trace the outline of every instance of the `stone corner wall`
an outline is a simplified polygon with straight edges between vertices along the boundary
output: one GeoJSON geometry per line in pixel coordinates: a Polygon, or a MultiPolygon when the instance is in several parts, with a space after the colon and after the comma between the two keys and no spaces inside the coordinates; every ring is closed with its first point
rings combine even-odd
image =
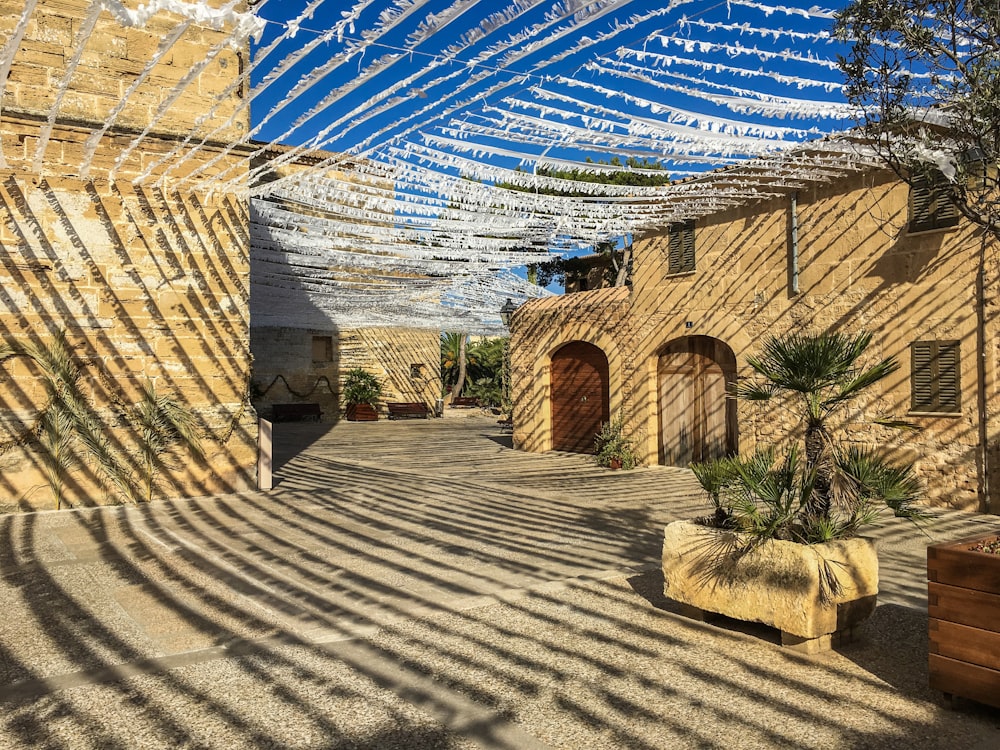
{"type": "MultiPolygon", "coordinates": [[[[155,497],[190,496],[244,490],[255,485],[257,420],[249,401],[249,225],[245,202],[229,194],[208,195],[132,184],[132,178],[173,150],[178,138],[204,110],[204,97],[222,91],[239,73],[238,53],[229,50],[204,69],[167,117],[149,120],[157,102],[222,35],[194,24],[91,149],[87,141],[108,124],[108,115],[158,44],[164,28],[175,28],[178,19],[157,16],[145,29],[123,29],[102,11],[47,140],[40,137],[57,82],[63,77],[80,21],[92,4],[79,0],[38,4],[4,91],[0,136],[5,162],[0,171],[0,342],[45,349],[65,331],[86,417],[93,429],[121,465],[137,466],[142,440],[127,418],[147,382],[191,411],[204,438],[205,457],[162,454],[155,497]],[[112,169],[147,124],[152,128],[118,166],[118,180],[108,179],[112,169]]],[[[54,506],[51,466],[60,466],[66,505],[88,505],[124,499],[96,468],[98,462],[77,436],[60,455],[44,443],[47,420],[55,412],[44,372],[21,355],[0,362],[0,507],[45,508],[54,506]]],[[[219,159],[211,170],[246,173],[246,155],[235,151],[219,159]]],[[[0,31],[7,32],[23,11],[23,4],[0,1],[0,31]]],[[[219,156],[219,147],[210,144],[187,164],[191,170],[219,156]]],[[[233,133],[246,126],[247,116],[235,116],[233,133]]],[[[235,114],[239,96],[235,91],[225,117],[235,114]]]]}

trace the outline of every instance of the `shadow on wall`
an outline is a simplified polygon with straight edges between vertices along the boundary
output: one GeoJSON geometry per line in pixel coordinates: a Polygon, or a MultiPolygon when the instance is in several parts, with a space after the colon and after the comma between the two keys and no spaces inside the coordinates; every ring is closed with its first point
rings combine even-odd
{"type": "MultiPolygon", "coordinates": [[[[669,342],[680,337],[712,337],[735,353],[737,378],[751,375],[746,356],[758,353],[766,336],[791,331],[874,332],[871,360],[894,356],[901,368],[882,383],[864,409],[864,420],[845,412],[847,441],[879,445],[892,460],[912,464],[927,488],[931,504],[994,511],[1000,508],[1000,405],[993,386],[1000,322],[995,310],[981,301],[1000,285],[1000,268],[989,260],[997,245],[983,245],[982,235],[967,225],[927,232],[909,233],[908,188],[887,173],[848,178],[799,198],[797,205],[797,276],[791,277],[790,200],[783,199],[718,214],[696,226],[696,270],[681,275],[667,272],[666,234],[637,243],[633,289],[625,313],[600,292],[582,292],[556,302],[531,303],[519,312],[511,345],[515,402],[514,444],[534,452],[552,447],[550,361],[536,362],[538,352],[550,352],[568,340],[598,343],[611,359],[611,410],[624,406],[627,430],[644,447],[643,461],[662,462],[686,465],[698,425],[727,424],[727,450],[733,450],[737,432],[740,450],[752,451],[757,444],[781,442],[788,434],[801,434],[786,410],[739,401],[734,415],[719,408],[691,425],[689,400],[675,388],[655,382],[675,373],[657,373],[657,359],[669,342]],[[954,383],[961,399],[956,409],[915,410],[914,344],[959,342],[953,376],[934,381],[943,389],[954,383]],[[860,425],[875,420],[908,420],[920,429],[914,431],[860,425]],[[622,351],[619,360],[612,358],[609,338],[622,351]]],[[[732,373],[724,372],[701,390],[719,392],[732,373]]]]}
{"type": "MultiPolygon", "coordinates": [[[[380,409],[385,414],[385,404],[391,402],[422,402],[432,411],[441,389],[439,336],[436,331],[385,328],[355,329],[338,328],[326,320],[325,327],[303,328],[262,326],[257,324],[252,300],[251,348],[254,359],[252,386],[254,408],[265,418],[272,418],[276,405],[295,404],[316,404],[321,412],[320,422],[334,423],[343,418],[342,378],[352,369],[360,368],[376,376],[382,385],[380,409]]],[[[303,289],[297,310],[307,310],[308,296],[303,289]]],[[[314,317],[326,315],[317,310],[314,317]]],[[[311,322],[322,323],[318,317],[311,322]]]]}
{"type": "Polygon", "coordinates": [[[339,382],[341,375],[340,361],[336,354],[339,350],[339,332],[336,328],[323,330],[319,329],[277,328],[257,326],[251,322],[250,346],[254,359],[251,387],[252,401],[256,411],[265,418],[280,422],[280,415],[276,418],[274,406],[290,404],[315,404],[321,412],[320,422],[337,422],[341,415],[339,382]]]}
{"type": "MultiPolygon", "coordinates": [[[[0,236],[3,242],[0,270],[5,278],[0,291],[0,340],[46,347],[60,330],[65,332],[81,377],[81,385],[102,425],[101,436],[124,464],[135,463],[138,442],[121,418],[121,408],[141,399],[142,383],[149,381],[193,413],[204,439],[205,457],[163,465],[158,496],[202,495],[246,489],[253,485],[256,454],[256,420],[248,396],[249,369],[247,213],[243,204],[230,196],[211,199],[130,186],[69,179],[32,181],[9,176],[0,183],[0,236]]],[[[20,357],[0,363],[5,375],[0,385],[0,507],[26,509],[51,507],[44,469],[56,458],[37,440],[46,397],[37,372],[20,357]]],[[[71,448],[77,459],[64,475],[67,504],[76,506],[118,501],[80,444],[71,448]]]]}

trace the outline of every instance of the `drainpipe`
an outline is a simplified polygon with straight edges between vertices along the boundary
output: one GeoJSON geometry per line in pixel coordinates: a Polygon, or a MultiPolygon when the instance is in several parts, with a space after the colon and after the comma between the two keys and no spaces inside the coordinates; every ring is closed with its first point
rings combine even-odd
{"type": "Polygon", "coordinates": [[[979,505],[982,513],[997,513],[1000,509],[992,507],[990,481],[992,454],[989,443],[990,437],[987,386],[986,348],[987,344],[986,317],[986,256],[987,234],[982,232],[978,261],[976,284],[976,343],[978,434],[979,505]]]}
{"type": "Polygon", "coordinates": [[[790,230],[791,236],[789,264],[790,262],[790,291],[793,296],[799,294],[799,272],[798,241],[797,200],[797,191],[790,194],[790,219],[791,225],[790,230]]]}

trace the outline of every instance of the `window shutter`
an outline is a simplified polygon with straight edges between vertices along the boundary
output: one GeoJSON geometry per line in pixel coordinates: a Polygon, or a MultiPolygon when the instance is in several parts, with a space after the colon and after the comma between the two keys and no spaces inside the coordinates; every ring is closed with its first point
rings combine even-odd
{"type": "Polygon", "coordinates": [[[948,227],[956,225],[958,223],[960,216],[957,206],[941,191],[936,197],[937,202],[935,216],[936,216],[935,223],[936,227],[948,227]]]}
{"type": "Polygon", "coordinates": [[[958,209],[948,196],[942,175],[933,180],[923,177],[914,178],[910,189],[910,215],[909,232],[917,232],[950,227],[958,223],[960,216],[958,209]]]}
{"type": "Polygon", "coordinates": [[[960,408],[959,359],[959,341],[951,342],[938,342],[937,365],[938,397],[938,407],[940,411],[958,412],[960,408]]]}
{"type": "Polygon", "coordinates": [[[681,271],[686,272],[695,271],[695,235],[693,222],[689,222],[683,226],[680,233],[681,237],[681,271]]]}
{"type": "Polygon", "coordinates": [[[911,410],[921,412],[934,411],[933,380],[931,370],[934,342],[928,341],[919,341],[911,344],[911,410]]]}
{"type": "Polygon", "coordinates": [[[958,412],[961,407],[960,366],[960,341],[919,341],[911,343],[911,410],[917,412],[936,412],[951,413],[958,412]]]}
{"type": "Polygon", "coordinates": [[[668,274],[674,274],[690,272],[695,271],[695,254],[694,221],[681,224],[671,225],[669,232],[668,257],[668,274]]]}
{"type": "Polygon", "coordinates": [[[920,178],[913,181],[910,192],[911,201],[910,210],[910,221],[909,232],[925,231],[933,228],[931,205],[931,190],[926,178],[920,178]]]}
{"type": "Polygon", "coordinates": [[[668,237],[668,273],[676,273],[680,272],[681,262],[681,239],[675,227],[671,227],[668,237]]]}

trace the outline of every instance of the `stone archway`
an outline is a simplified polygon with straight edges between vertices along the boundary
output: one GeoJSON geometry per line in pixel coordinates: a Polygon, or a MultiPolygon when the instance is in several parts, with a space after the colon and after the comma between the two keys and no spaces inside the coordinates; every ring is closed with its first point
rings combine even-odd
{"type": "Polygon", "coordinates": [[[565,345],[552,354],[550,372],[550,395],[552,450],[582,453],[594,453],[594,436],[609,418],[609,370],[608,359],[602,350],[589,343],[577,341],[565,345]]]}
{"type": "Polygon", "coordinates": [[[720,340],[705,336],[692,336],[673,340],[661,350],[658,360],[659,464],[685,467],[690,463],[736,454],[738,450],[738,422],[735,398],[727,396],[736,382],[736,360],[732,349],[720,340]]]}

